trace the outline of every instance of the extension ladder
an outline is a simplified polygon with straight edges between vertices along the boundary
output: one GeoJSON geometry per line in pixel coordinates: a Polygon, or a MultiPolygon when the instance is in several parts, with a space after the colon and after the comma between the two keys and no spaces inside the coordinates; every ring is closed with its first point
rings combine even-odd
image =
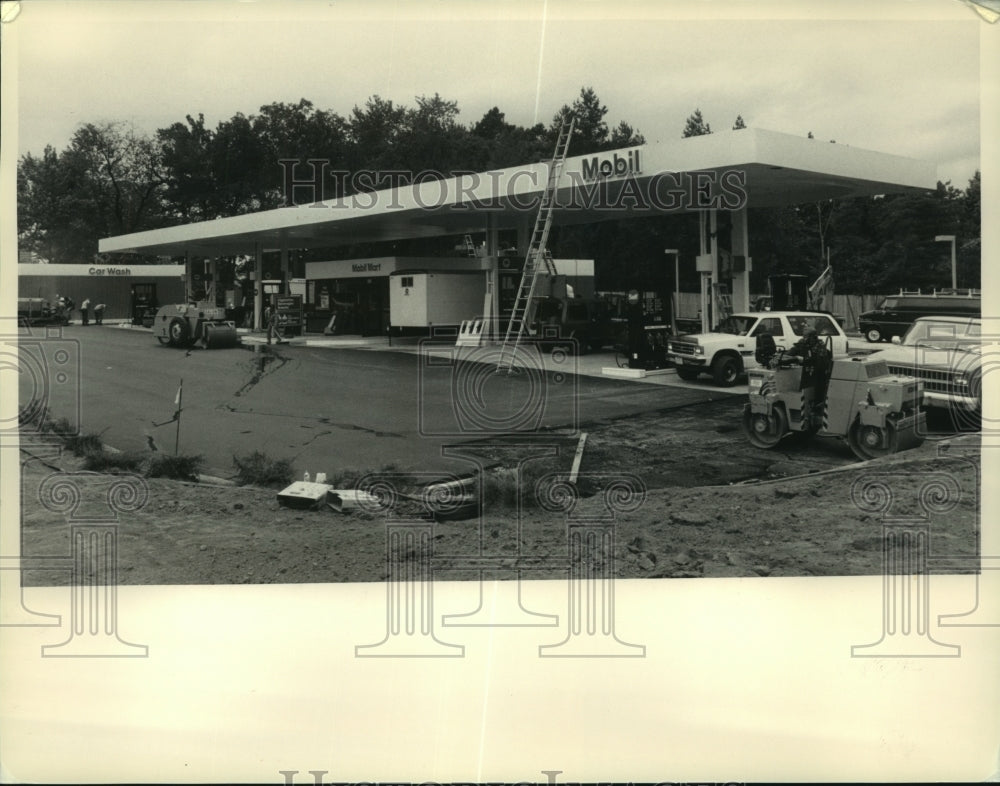
{"type": "Polygon", "coordinates": [[[539,278],[543,273],[555,275],[555,267],[551,255],[546,248],[555,206],[555,192],[563,167],[576,119],[571,116],[568,121],[564,118],[559,131],[553,157],[548,168],[548,180],[541,199],[538,213],[527,251],[522,275],[501,349],[496,371],[506,370],[509,375],[513,369],[517,349],[528,328],[528,312],[534,296],[539,278]]]}

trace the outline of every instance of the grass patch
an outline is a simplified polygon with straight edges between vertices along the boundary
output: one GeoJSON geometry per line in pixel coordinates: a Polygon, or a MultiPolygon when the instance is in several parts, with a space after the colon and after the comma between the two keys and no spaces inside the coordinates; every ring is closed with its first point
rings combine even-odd
{"type": "MultiPolygon", "coordinates": [[[[68,418],[62,417],[54,420],[48,407],[43,405],[37,400],[33,400],[20,407],[18,413],[19,427],[22,431],[42,435],[52,435],[67,441],[81,436],[68,418]]],[[[81,446],[79,455],[86,451],[87,447],[81,446]]],[[[88,435],[88,439],[91,437],[100,441],[96,435],[88,435]]]]}
{"type": "Polygon", "coordinates": [[[65,439],[65,447],[78,457],[82,457],[90,453],[98,453],[103,451],[103,444],[99,435],[93,434],[87,434],[83,435],[76,435],[70,436],[65,439]]]}
{"type": "Polygon", "coordinates": [[[204,457],[200,455],[181,455],[175,456],[162,453],[156,453],[149,457],[145,473],[147,477],[156,478],[166,478],[180,480],[196,481],[204,464],[204,457]]]}
{"type": "Polygon", "coordinates": [[[292,482],[293,470],[291,462],[285,459],[275,459],[260,451],[255,451],[243,456],[233,456],[233,463],[237,473],[234,479],[238,485],[285,486],[292,482]]]}
{"type": "Polygon", "coordinates": [[[516,467],[511,468],[503,467],[484,472],[482,483],[483,508],[516,508],[519,492],[522,509],[538,508],[538,500],[535,493],[535,487],[538,480],[554,470],[544,461],[530,461],[521,465],[519,474],[516,467]],[[520,474],[520,483],[517,475],[520,474]]]}
{"type": "Polygon", "coordinates": [[[19,426],[21,430],[41,434],[52,432],[52,421],[49,409],[36,400],[32,400],[20,407],[18,414],[19,426]]]}
{"type": "Polygon", "coordinates": [[[145,457],[141,454],[124,452],[120,453],[114,453],[102,451],[86,453],[83,458],[83,466],[85,470],[115,474],[122,472],[138,472],[142,469],[145,457]]]}
{"type": "Polygon", "coordinates": [[[50,420],[45,424],[45,428],[48,432],[65,439],[77,436],[76,430],[67,418],[63,417],[55,420],[50,420]]]}

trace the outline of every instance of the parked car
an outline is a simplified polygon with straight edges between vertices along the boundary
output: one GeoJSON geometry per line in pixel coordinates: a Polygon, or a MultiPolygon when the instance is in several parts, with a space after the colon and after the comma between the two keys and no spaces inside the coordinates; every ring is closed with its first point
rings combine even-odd
{"type": "Polygon", "coordinates": [[[806,328],[813,326],[824,340],[829,337],[834,357],[847,355],[849,347],[847,336],[833,317],[823,313],[803,311],[778,311],[774,312],[748,312],[735,314],[723,320],[716,329],[709,333],[678,336],[669,340],[668,355],[681,379],[693,380],[703,373],[711,374],[716,384],[727,387],[734,385],[745,371],[759,365],[755,359],[758,335],[769,333],[778,347],[788,349],[802,336],[806,328]]]}
{"type": "Polygon", "coordinates": [[[872,353],[871,357],[885,359],[890,373],[915,377],[923,382],[923,404],[928,407],[945,408],[958,407],[969,412],[982,413],[982,393],[981,376],[982,358],[981,319],[945,316],[918,318],[901,339],[893,342],[893,346],[872,353]]]}
{"type": "Polygon", "coordinates": [[[890,340],[896,336],[902,336],[918,318],[932,316],[981,317],[981,298],[978,290],[947,290],[928,294],[902,292],[898,295],[886,297],[876,309],[861,314],[859,318],[859,329],[868,341],[873,343],[890,340]]]}

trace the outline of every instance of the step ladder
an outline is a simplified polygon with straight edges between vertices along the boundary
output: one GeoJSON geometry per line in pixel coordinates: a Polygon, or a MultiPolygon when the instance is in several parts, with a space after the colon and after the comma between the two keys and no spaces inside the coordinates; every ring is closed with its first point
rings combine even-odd
{"type": "Polygon", "coordinates": [[[548,168],[548,180],[541,199],[538,213],[527,251],[522,275],[501,349],[496,371],[512,372],[517,349],[528,328],[528,312],[536,291],[538,280],[542,274],[555,275],[555,266],[547,247],[548,238],[551,227],[555,205],[555,191],[560,178],[575,124],[575,118],[563,119],[559,130],[554,153],[548,168]]]}
{"type": "Polygon", "coordinates": [[[733,314],[732,297],[726,284],[718,283],[714,283],[713,288],[715,311],[713,318],[717,324],[733,314]]]}
{"type": "Polygon", "coordinates": [[[477,250],[471,235],[468,234],[464,235],[463,244],[461,248],[469,258],[478,256],[477,250]]]}

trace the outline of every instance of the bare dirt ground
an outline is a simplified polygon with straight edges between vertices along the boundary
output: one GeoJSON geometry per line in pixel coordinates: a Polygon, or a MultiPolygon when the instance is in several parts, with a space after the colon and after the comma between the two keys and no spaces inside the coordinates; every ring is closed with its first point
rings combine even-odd
{"type": "MultiPolygon", "coordinates": [[[[877,504],[867,509],[858,484],[882,480],[892,492],[891,515],[912,514],[931,523],[930,553],[962,558],[977,555],[979,434],[927,440],[919,448],[862,464],[838,440],[820,439],[808,444],[790,438],[770,452],[751,448],[738,428],[741,399],[733,398],[661,413],[589,424],[572,517],[608,520],[604,489],[621,474],[638,478],[645,491],[629,498],[615,515],[614,574],[631,578],[846,575],[878,574],[883,570],[882,519],[877,504]]],[[[291,509],[277,504],[276,489],[211,485],[150,478],[148,500],[139,511],[121,515],[117,528],[120,584],[194,584],[382,581],[387,577],[386,513],[291,509]]],[[[524,578],[558,578],[566,575],[568,513],[543,509],[534,500],[535,481],[547,473],[569,473],[578,437],[554,435],[545,444],[560,444],[558,457],[536,445],[466,446],[488,477],[481,517],[440,517],[433,525],[433,567],[442,579],[471,578],[469,554],[507,558],[497,575],[515,578],[514,565],[525,568],[524,578]],[[513,467],[533,455],[524,465],[527,504],[518,516],[511,473],[496,466],[513,467]]],[[[69,556],[70,522],[39,503],[39,484],[55,471],[78,472],[81,461],[66,452],[43,463],[27,445],[22,451],[22,557],[69,556]]],[[[68,584],[69,570],[24,570],[25,585],[68,584]]],[[[391,516],[413,521],[424,511],[418,504],[404,498],[391,516]]],[[[416,468],[399,467],[389,480],[404,491],[418,492],[405,475],[416,468]]],[[[556,487],[542,487],[542,498],[558,497],[556,487]]],[[[948,572],[969,569],[961,559],[948,572]]],[[[877,503],[877,487],[865,499],[877,503]]]]}

